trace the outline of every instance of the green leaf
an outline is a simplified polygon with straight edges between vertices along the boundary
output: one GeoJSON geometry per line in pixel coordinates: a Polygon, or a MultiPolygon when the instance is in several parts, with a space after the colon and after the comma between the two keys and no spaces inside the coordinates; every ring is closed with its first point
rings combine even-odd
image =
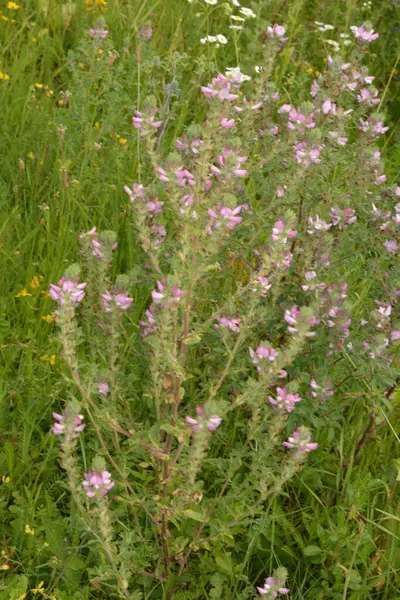
{"type": "Polygon", "coordinates": [[[189,346],[198,344],[201,340],[201,338],[199,335],[195,334],[193,334],[184,339],[183,342],[185,345],[189,346]]]}
{"type": "Polygon", "coordinates": [[[199,522],[203,522],[204,520],[204,516],[202,513],[189,509],[186,510],[181,513],[186,517],[194,520],[199,522]]]}
{"type": "Polygon", "coordinates": [[[304,548],[303,551],[304,556],[315,556],[321,553],[322,551],[320,547],[313,545],[311,545],[304,548]]]}

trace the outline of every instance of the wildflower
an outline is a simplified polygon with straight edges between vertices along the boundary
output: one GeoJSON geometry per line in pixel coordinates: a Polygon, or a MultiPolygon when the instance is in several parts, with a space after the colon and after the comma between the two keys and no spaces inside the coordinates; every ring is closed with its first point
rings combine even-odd
{"type": "Polygon", "coordinates": [[[88,498],[92,498],[99,495],[106,496],[111,489],[115,486],[115,482],[111,478],[111,474],[107,471],[103,471],[99,472],[89,472],[83,475],[85,479],[82,483],[82,486],[88,498]]]}
{"type": "Polygon", "coordinates": [[[132,118],[132,122],[135,128],[143,132],[153,129],[156,130],[162,125],[162,121],[155,121],[155,116],[158,111],[158,107],[154,107],[146,114],[145,114],[135,109],[134,112],[135,116],[132,118]]]}
{"type": "Polygon", "coordinates": [[[54,322],[56,317],[55,316],[54,314],[50,314],[48,315],[44,315],[41,317],[45,322],[50,323],[54,322]]]}
{"type": "Polygon", "coordinates": [[[311,442],[311,436],[309,431],[305,427],[301,426],[292,434],[293,435],[288,437],[287,441],[283,442],[283,445],[288,448],[296,450],[297,455],[304,455],[318,448],[318,443],[311,442]]]}
{"type": "Polygon", "coordinates": [[[284,36],[286,32],[286,31],[285,27],[277,24],[276,24],[272,26],[274,27],[267,27],[267,37],[274,38],[280,38],[284,36]]]}
{"type": "Polygon", "coordinates": [[[143,25],[139,31],[138,34],[139,39],[143,40],[144,41],[148,41],[152,38],[153,32],[151,25],[143,25]]]}
{"type": "Polygon", "coordinates": [[[398,249],[398,244],[393,240],[388,240],[386,241],[385,241],[383,245],[384,245],[386,249],[389,253],[395,255],[398,249]]]}
{"type": "Polygon", "coordinates": [[[350,208],[344,209],[343,210],[333,206],[328,214],[331,219],[333,226],[338,226],[339,229],[343,229],[347,228],[351,224],[357,221],[357,217],[355,214],[355,210],[350,208]]]}
{"type": "Polygon", "coordinates": [[[128,309],[132,303],[133,303],[134,299],[128,297],[128,292],[126,291],[122,292],[112,295],[107,291],[103,294],[101,296],[104,309],[107,312],[111,312],[112,308],[111,307],[111,303],[114,303],[118,310],[124,311],[128,309]]]}
{"type": "Polygon", "coordinates": [[[9,80],[9,75],[0,71],[0,80],[9,80]]]}
{"type": "Polygon", "coordinates": [[[212,5],[216,5],[218,2],[218,0],[204,0],[207,4],[212,5]]]}
{"type": "Polygon", "coordinates": [[[360,118],[360,124],[359,129],[364,132],[372,134],[373,136],[382,135],[388,131],[389,127],[383,127],[383,121],[369,117],[367,122],[360,118]]]}
{"type": "Polygon", "coordinates": [[[37,289],[40,285],[40,281],[38,276],[36,274],[32,279],[30,283],[30,287],[33,289],[37,289]]]}
{"type": "Polygon", "coordinates": [[[54,354],[50,356],[49,363],[50,365],[54,366],[56,362],[56,354],[55,356],[54,354]]]}
{"type": "Polygon", "coordinates": [[[392,330],[391,333],[391,340],[392,342],[396,341],[400,341],[400,330],[392,330]]]}
{"type": "Polygon", "coordinates": [[[43,581],[40,581],[38,585],[38,588],[33,588],[29,591],[34,594],[42,594],[42,596],[45,592],[44,583],[43,581]]]}
{"type": "Polygon", "coordinates": [[[220,204],[218,204],[215,209],[209,208],[208,213],[210,220],[206,228],[206,232],[210,234],[214,230],[219,229],[223,224],[228,231],[232,231],[236,226],[242,222],[243,217],[239,215],[240,211],[248,209],[248,205],[240,205],[233,209],[229,207],[225,207],[220,204]]]}
{"type": "Polygon", "coordinates": [[[311,379],[310,385],[312,389],[311,394],[312,397],[321,401],[322,402],[327,398],[333,396],[335,392],[331,388],[331,383],[327,382],[323,385],[318,384],[315,379],[311,379]]]}
{"type": "Polygon", "coordinates": [[[239,10],[239,12],[243,15],[248,18],[255,18],[256,16],[256,15],[250,8],[242,7],[239,10]]]}
{"type": "Polygon", "coordinates": [[[14,297],[18,298],[19,297],[23,297],[32,296],[32,294],[28,292],[26,288],[24,288],[14,297]]]}
{"type": "Polygon", "coordinates": [[[248,174],[248,170],[241,167],[247,160],[247,156],[238,156],[231,148],[225,148],[217,158],[218,166],[212,165],[210,168],[214,175],[218,177],[221,181],[225,182],[234,176],[239,177],[244,177],[248,174]]]}
{"type": "Polygon", "coordinates": [[[275,224],[272,230],[272,240],[275,242],[279,241],[284,244],[286,243],[288,238],[293,238],[297,237],[298,233],[296,230],[293,230],[286,226],[283,218],[279,218],[275,224]]]}
{"type": "Polygon", "coordinates": [[[238,318],[218,317],[217,320],[219,324],[215,324],[214,327],[218,329],[218,328],[223,327],[221,328],[226,328],[238,334],[240,330],[239,325],[242,319],[238,318]]]}
{"type": "Polygon", "coordinates": [[[223,35],[221,34],[217,34],[216,38],[218,43],[222,44],[223,45],[227,44],[228,42],[227,38],[223,35]]]}
{"type": "Polygon", "coordinates": [[[365,42],[370,43],[375,40],[379,37],[379,33],[375,32],[373,28],[369,30],[365,29],[363,25],[359,27],[354,26],[350,27],[356,39],[358,39],[361,41],[365,42]]]}
{"type": "Polygon", "coordinates": [[[109,392],[109,384],[106,382],[100,382],[98,386],[98,392],[101,396],[106,397],[109,392]]]}
{"type": "Polygon", "coordinates": [[[328,231],[332,226],[332,223],[328,223],[320,218],[317,214],[315,217],[310,216],[308,220],[308,227],[307,231],[309,235],[314,235],[315,233],[324,232],[328,231]]]}
{"type": "Polygon", "coordinates": [[[278,593],[285,595],[285,594],[289,593],[289,589],[283,586],[285,580],[280,580],[279,578],[273,577],[268,577],[265,581],[263,588],[257,586],[257,590],[260,595],[265,595],[269,597],[267,598],[274,599],[278,597],[278,593]]]}
{"type": "Polygon", "coordinates": [[[266,297],[267,293],[272,286],[268,278],[263,276],[259,276],[258,278],[253,281],[252,285],[254,286],[252,289],[253,292],[258,292],[262,297],[266,297]]]}
{"type": "Polygon", "coordinates": [[[285,387],[282,388],[278,387],[276,391],[277,393],[277,398],[269,397],[269,402],[272,406],[277,408],[282,411],[291,412],[295,409],[295,403],[302,401],[301,397],[297,394],[292,394],[287,391],[285,387]]]}
{"type": "Polygon", "coordinates": [[[222,418],[216,415],[212,415],[212,416],[208,418],[204,418],[204,412],[202,408],[198,406],[196,409],[197,419],[187,416],[185,418],[186,422],[192,426],[192,431],[197,432],[203,430],[205,425],[209,431],[214,431],[218,428],[222,421],[222,418]]]}
{"type": "Polygon", "coordinates": [[[235,121],[234,119],[230,119],[230,120],[225,117],[222,117],[220,123],[223,128],[228,129],[235,127],[235,121]]]}
{"type": "Polygon", "coordinates": [[[249,353],[252,360],[254,364],[258,364],[261,361],[265,360],[269,362],[274,362],[278,354],[278,352],[274,348],[261,345],[254,350],[251,348],[249,348],[249,353]]]}
{"type": "Polygon", "coordinates": [[[129,141],[125,138],[120,137],[118,140],[120,145],[126,145],[128,142],[129,141]]]}
{"type": "Polygon", "coordinates": [[[35,531],[28,525],[30,524],[25,524],[25,534],[30,535],[34,535],[35,531]]]}
{"type": "Polygon", "coordinates": [[[295,158],[298,163],[303,165],[307,167],[312,163],[317,164],[321,164],[320,154],[323,148],[323,145],[315,145],[310,148],[308,148],[307,142],[300,142],[294,146],[295,152],[295,158]]]}
{"type": "Polygon", "coordinates": [[[10,0],[7,4],[7,8],[11,10],[18,10],[20,7],[21,6],[16,3],[11,1],[10,0]]]}
{"type": "Polygon", "coordinates": [[[213,78],[211,83],[206,86],[202,86],[201,89],[203,93],[206,97],[215,97],[222,101],[232,101],[237,99],[239,95],[231,93],[232,82],[226,77],[220,73],[216,76],[218,77],[213,78]]]}
{"type": "Polygon", "coordinates": [[[84,290],[87,284],[86,282],[78,284],[77,281],[62,278],[59,280],[58,285],[50,284],[50,289],[49,291],[50,297],[61,305],[64,305],[67,299],[73,304],[79,304],[83,299],[85,295],[84,290]]]}

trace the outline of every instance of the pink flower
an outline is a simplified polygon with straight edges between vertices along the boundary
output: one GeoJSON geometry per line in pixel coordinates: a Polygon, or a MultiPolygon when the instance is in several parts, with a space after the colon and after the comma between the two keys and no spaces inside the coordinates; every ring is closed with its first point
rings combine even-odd
{"type": "Polygon", "coordinates": [[[235,121],[234,119],[230,119],[230,120],[225,117],[222,117],[221,122],[220,122],[222,127],[228,129],[235,127],[235,121]]]}
{"type": "Polygon", "coordinates": [[[307,231],[309,235],[314,235],[315,233],[324,232],[328,231],[332,226],[332,223],[328,223],[320,218],[317,214],[315,217],[310,216],[308,220],[308,227],[307,231]]]}
{"type": "Polygon", "coordinates": [[[261,361],[275,362],[274,361],[278,355],[278,352],[273,348],[260,345],[256,348],[255,352],[252,348],[249,348],[249,353],[252,360],[254,364],[258,364],[261,361]]]}
{"type": "Polygon", "coordinates": [[[153,34],[153,30],[151,26],[149,25],[143,25],[139,31],[138,34],[139,39],[146,41],[150,40],[153,34]]]}
{"type": "Polygon", "coordinates": [[[148,132],[152,130],[157,130],[161,125],[163,121],[155,121],[155,116],[158,111],[158,107],[154,107],[147,112],[141,112],[135,109],[134,112],[135,116],[132,118],[132,122],[135,128],[144,133],[148,132]]]}
{"type": "Polygon", "coordinates": [[[301,397],[297,394],[292,394],[288,392],[285,387],[281,388],[279,386],[276,391],[277,393],[277,398],[269,397],[269,403],[274,407],[278,408],[281,411],[291,413],[295,408],[296,403],[301,401],[301,397]]]}
{"type": "Polygon", "coordinates": [[[304,455],[317,448],[319,443],[311,442],[311,438],[310,433],[305,427],[301,426],[292,434],[293,435],[288,437],[287,441],[283,442],[283,445],[288,448],[296,450],[297,455],[304,455]]]}
{"type": "Polygon", "coordinates": [[[379,37],[379,33],[374,32],[374,29],[366,30],[363,25],[359,27],[352,26],[351,28],[355,36],[355,38],[360,40],[361,41],[365,42],[370,43],[375,40],[379,37]]]}
{"type": "Polygon", "coordinates": [[[317,164],[321,163],[320,155],[323,148],[323,145],[316,145],[309,148],[306,142],[299,142],[294,146],[295,154],[295,158],[298,163],[303,165],[307,167],[312,163],[317,164]]]}
{"type": "Polygon", "coordinates": [[[335,392],[331,388],[331,383],[327,382],[323,385],[318,384],[315,379],[312,379],[310,383],[311,389],[312,387],[311,396],[316,399],[322,402],[327,398],[333,396],[335,392]]]}
{"type": "Polygon", "coordinates": [[[297,325],[297,320],[299,316],[300,318],[300,312],[297,305],[293,305],[291,309],[289,310],[285,310],[284,318],[285,320],[290,326],[287,330],[291,332],[296,332],[296,329],[291,326],[296,325],[297,325]]]}
{"type": "Polygon", "coordinates": [[[113,302],[119,310],[124,311],[128,309],[134,300],[128,297],[128,293],[127,291],[119,293],[112,295],[107,291],[101,296],[104,309],[107,312],[111,312],[112,309],[111,306],[113,302]]]}
{"type": "Polygon", "coordinates": [[[77,281],[62,278],[59,280],[58,285],[50,284],[50,288],[49,293],[52,299],[59,303],[60,305],[64,305],[66,301],[75,304],[79,304],[83,299],[85,295],[84,290],[87,284],[86,282],[78,284],[77,281]]]}
{"type": "Polygon", "coordinates": [[[265,581],[263,588],[257,586],[257,590],[260,595],[264,595],[268,596],[268,599],[273,599],[277,598],[278,594],[285,594],[289,593],[289,589],[283,586],[284,581],[278,579],[274,577],[268,577],[265,581]]]}
{"type": "Polygon", "coordinates": [[[109,392],[109,384],[106,382],[100,382],[98,386],[98,392],[101,396],[106,397],[109,392]]]}
{"type": "Polygon", "coordinates": [[[267,32],[266,30],[267,37],[272,38],[280,38],[284,36],[286,32],[286,31],[285,27],[274,23],[273,27],[267,27],[267,32]]]}
{"type": "Polygon", "coordinates": [[[99,495],[106,496],[109,491],[114,487],[115,483],[111,478],[111,474],[107,471],[103,471],[99,472],[89,472],[83,475],[85,479],[82,483],[82,486],[88,498],[92,498],[99,495]]]}
{"type": "Polygon", "coordinates": [[[398,249],[398,244],[393,240],[388,240],[384,242],[384,245],[386,249],[389,253],[395,255],[398,249]]]}
{"type": "Polygon", "coordinates": [[[400,330],[392,330],[391,333],[391,340],[392,342],[400,340],[400,330]]]}
{"type": "Polygon", "coordinates": [[[240,330],[239,326],[241,321],[241,319],[239,318],[218,317],[217,320],[219,324],[215,324],[214,327],[217,328],[226,328],[238,334],[240,330]]]}
{"type": "Polygon", "coordinates": [[[79,436],[81,432],[85,429],[86,425],[81,423],[84,419],[83,415],[70,415],[67,410],[63,410],[61,415],[57,413],[53,412],[52,415],[56,421],[52,427],[52,433],[55,435],[63,435],[65,441],[73,440],[79,436]]]}
{"type": "Polygon", "coordinates": [[[214,431],[218,428],[222,421],[222,418],[216,415],[212,415],[212,416],[208,418],[204,418],[204,412],[202,408],[198,406],[196,409],[197,419],[187,416],[185,418],[186,422],[192,426],[192,431],[197,432],[203,430],[204,426],[210,431],[214,431]]]}
{"type": "Polygon", "coordinates": [[[98,25],[97,25],[93,28],[89,29],[89,35],[93,38],[99,39],[103,39],[107,37],[109,33],[109,31],[98,25]]]}
{"type": "Polygon", "coordinates": [[[222,101],[232,101],[237,99],[239,95],[231,93],[232,83],[229,79],[224,76],[223,74],[219,73],[216,78],[212,79],[212,82],[206,86],[202,86],[201,90],[206,97],[217,98],[222,101]]]}
{"type": "Polygon", "coordinates": [[[296,230],[291,230],[290,226],[286,226],[284,221],[281,216],[276,222],[272,230],[272,240],[275,242],[280,242],[284,244],[286,243],[288,238],[293,238],[297,237],[298,233],[296,230]]]}
{"type": "Polygon", "coordinates": [[[254,280],[252,284],[254,286],[251,291],[259,293],[261,297],[266,297],[268,291],[271,289],[272,285],[267,277],[261,276],[260,276],[254,280]]]}
{"type": "Polygon", "coordinates": [[[332,226],[338,226],[339,229],[346,229],[350,225],[357,221],[357,216],[355,214],[355,210],[350,208],[344,209],[340,209],[336,207],[333,207],[328,214],[332,221],[332,226]]]}
{"type": "Polygon", "coordinates": [[[219,204],[213,209],[209,208],[207,212],[210,218],[210,220],[206,228],[206,232],[210,234],[224,225],[227,231],[231,231],[239,224],[242,222],[243,218],[240,214],[240,212],[248,210],[248,205],[240,205],[233,209],[229,207],[224,207],[219,204]]]}

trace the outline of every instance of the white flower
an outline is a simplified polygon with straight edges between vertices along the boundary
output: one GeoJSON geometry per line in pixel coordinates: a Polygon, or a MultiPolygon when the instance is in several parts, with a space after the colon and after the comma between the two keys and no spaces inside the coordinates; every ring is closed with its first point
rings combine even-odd
{"type": "Polygon", "coordinates": [[[235,15],[231,15],[230,17],[231,19],[239,22],[239,21],[242,22],[246,20],[242,17],[235,15]]]}
{"type": "Polygon", "coordinates": [[[218,1],[219,0],[205,0],[206,3],[210,5],[216,5],[218,1]]]}
{"type": "Polygon", "coordinates": [[[216,37],[217,41],[221,44],[227,44],[228,42],[227,38],[223,35],[222,34],[218,34],[216,37]]]}
{"type": "Polygon", "coordinates": [[[239,30],[239,31],[243,29],[244,28],[240,25],[229,25],[229,28],[233,30],[239,30]]]}
{"type": "Polygon", "coordinates": [[[256,65],[254,68],[257,74],[259,74],[261,72],[262,68],[261,66],[256,65]]]}
{"type": "Polygon", "coordinates": [[[240,2],[237,0],[232,0],[233,5],[237,7],[241,6],[240,5],[240,2]]]}
{"type": "Polygon", "coordinates": [[[249,17],[255,18],[256,16],[256,14],[249,8],[244,7],[240,8],[239,12],[245,16],[251,18],[249,17]]]}
{"type": "Polygon", "coordinates": [[[210,35],[205,38],[202,38],[200,41],[201,44],[206,44],[207,42],[214,43],[218,41],[218,36],[210,36],[210,35]]]}
{"type": "Polygon", "coordinates": [[[328,39],[330,40],[326,40],[326,43],[332,46],[337,53],[340,49],[340,46],[338,42],[334,40],[328,39]]]}
{"type": "Polygon", "coordinates": [[[237,83],[241,83],[245,81],[249,81],[252,79],[250,76],[246,75],[241,72],[240,67],[231,67],[226,69],[225,75],[228,79],[232,79],[237,83]]]}

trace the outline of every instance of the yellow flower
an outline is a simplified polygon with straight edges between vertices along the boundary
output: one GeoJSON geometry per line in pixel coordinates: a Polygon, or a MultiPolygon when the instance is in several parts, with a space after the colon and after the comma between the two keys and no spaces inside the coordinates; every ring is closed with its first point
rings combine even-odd
{"type": "Polygon", "coordinates": [[[128,141],[127,139],[120,137],[119,139],[119,143],[122,145],[126,145],[128,141]]]}
{"type": "Polygon", "coordinates": [[[45,315],[41,317],[42,319],[43,320],[48,323],[51,323],[55,321],[55,315],[53,314],[48,314],[50,315],[45,315]]]}
{"type": "Polygon", "coordinates": [[[35,158],[35,154],[33,152],[29,152],[27,155],[28,158],[32,160],[36,159],[35,158]]]}
{"type": "Polygon", "coordinates": [[[40,359],[42,361],[47,361],[48,359],[48,354],[45,354],[41,356],[40,359]]]}
{"type": "Polygon", "coordinates": [[[38,89],[42,89],[43,88],[43,84],[39,83],[35,83],[35,87],[38,89]]]}
{"type": "Polygon", "coordinates": [[[104,53],[103,49],[99,48],[97,51],[99,55],[100,54],[104,53]]]}
{"type": "Polygon", "coordinates": [[[56,355],[51,355],[51,356],[49,361],[50,365],[55,365],[56,361],[56,355]]]}
{"type": "Polygon", "coordinates": [[[10,565],[6,564],[4,564],[0,566],[0,570],[9,570],[11,568],[10,565]]]}
{"type": "Polygon", "coordinates": [[[38,38],[36,37],[32,37],[31,40],[32,43],[36,43],[38,38]]]}
{"type": "Polygon", "coordinates": [[[9,19],[7,16],[3,15],[2,14],[0,18],[5,21],[8,21],[9,19]]]}
{"type": "Polygon", "coordinates": [[[29,293],[26,288],[24,288],[15,296],[16,298],[21,297],[31,296],[33,295],[29,293]]]}
{"type": "Polygon", "coordinates": [[[306,69],[306,72],[312,75],[314,72],[313,68],[310,68],[306,69]]]}
{"type": "Polygon", "coordinates": [[[9,80],[9,75],[0,71],[0,79],[7,80],[9,80]]]}
{"type": "Polygon", "coordinates": [[[26,593],[23,593],[22,595],[17,598],[17,600],[25,600],[26,596],[26,593]]]}
{"type": "Polygon", "coordinates": [[[31,529],[29,525],[30,524],[25,524],[25,534],[32,535],[34,535],[34,529],[31,529]]]}
{"type": "Polygon", "coordinates": [[[10,481],[10,477],[5,475],[2,475],[2,481],[4,484],[8,484],[10,481]]]}
{"type": "Polygon", "coordinates": [[[44,587],[44,583],[45,582],[41,581],[38,586],[38,588],[34,588],[30,590],[31,592],[31,593],[35,594],[39,593],[40,594],[44,594],[45,590],[44,587]]]}
{"type": "MultiPolygon", "coordinates": [[[[40,281],[39,276],[35,275],[32,279],[30,283],[30,287],[33,289],[37,289],[40,285],[40,281]]],[[[33,159],[34,157],[33,153],[31,153],[33,155],[33,159]]],[[[31,158],[29,155],[27,156],[30,158],[31,158]]]]}
{"type": "MultiPolygon", "coordinates": [[[[51,295],[47,292],[42,290],[41,292],[44,298],[49,298],[50,296],[51,295]]],[[[47,205],[41,205],[38,207],[42,209],[40,210],[48,210],[48,209],[47,205]]]]}
{"type": "Polygon", "coordinates": [[[7,8],[11,10],[17,10],[21,7],[19,5],[14,2],[11,2],[11,1],[7,3],[7,8]]]}

